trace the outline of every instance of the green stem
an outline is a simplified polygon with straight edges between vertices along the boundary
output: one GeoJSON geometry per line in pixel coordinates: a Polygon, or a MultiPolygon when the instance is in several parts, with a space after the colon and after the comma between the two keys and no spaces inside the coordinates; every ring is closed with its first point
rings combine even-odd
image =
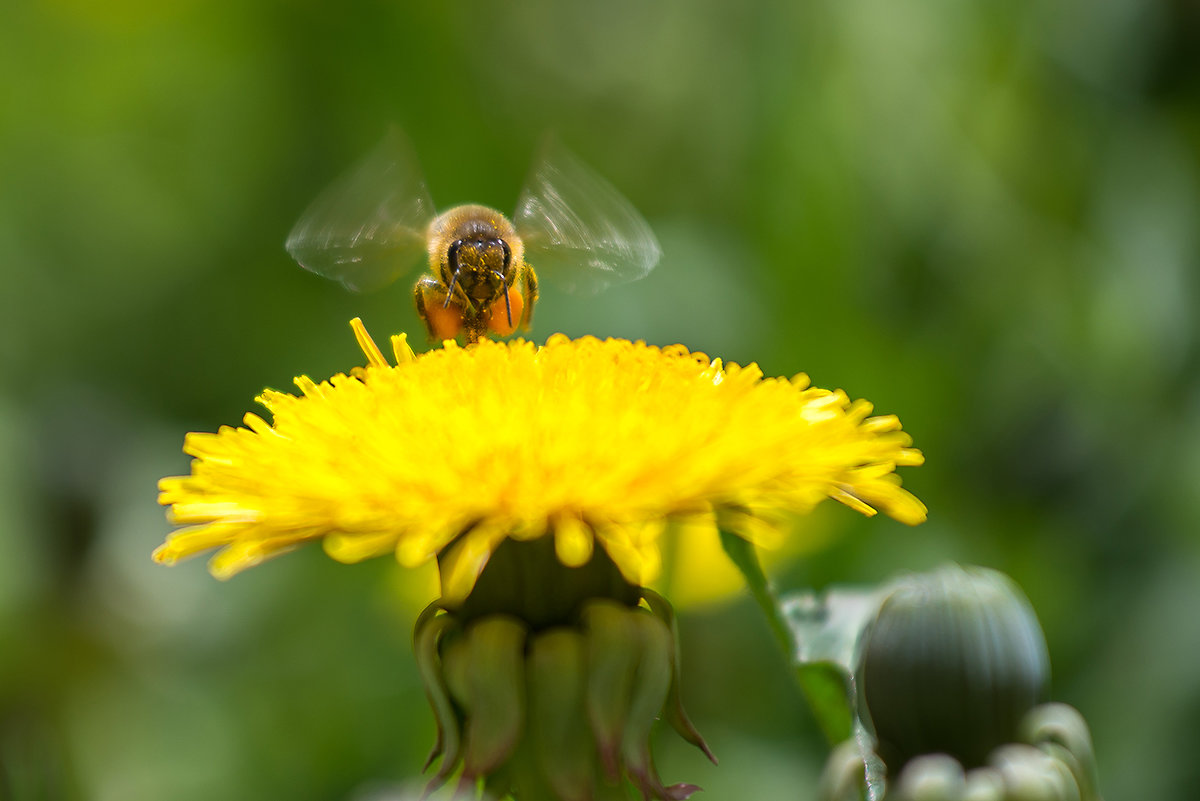
{"type": "Polygon", "coordinates": [[[796,679],[824,736],[832,746],[847,739],[852,733],[853,718],[848,675],[831,663],[801,663],[797,661],[798,647],[794,633],[787,623],[775,594],[762,568],[753,544],[734,534],[722,531],[720,535],[723,548],[744,576],[751,594],[765,615],[769,627],[793,668],[796,679]]]}
{"type": "Polygon", "coordinates": [[[794,659],[797,649],[797,644],[779,609],[777,599],[762,568],[753,545],[739,536],[722,531],[720,535],[723,548],[745,577],[750,593],[765,615],[773,635],[790,660],[794,659]]]}

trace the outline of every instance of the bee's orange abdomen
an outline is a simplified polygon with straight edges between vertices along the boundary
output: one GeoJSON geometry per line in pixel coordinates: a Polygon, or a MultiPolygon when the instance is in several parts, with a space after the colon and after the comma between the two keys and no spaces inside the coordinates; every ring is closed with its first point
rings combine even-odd
{"type": "Polygon", "coordinates": [[[524,307],[524,297],[516,287],[510,287],[507,291],[511,313],[511,325],[503,296],[492,304],[489,310],[488,329],[499,336],[507,336],[512,334],[520,324],[524,307]]]}

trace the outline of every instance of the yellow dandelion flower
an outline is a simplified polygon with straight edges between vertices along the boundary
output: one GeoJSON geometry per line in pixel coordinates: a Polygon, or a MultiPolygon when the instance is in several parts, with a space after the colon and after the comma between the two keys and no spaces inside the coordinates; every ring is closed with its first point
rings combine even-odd
{"type": "Polygon", "coordinates": [[[214,576],[225,578],[299,544],[320,539],[330,557],[349,563],[392,551],[405,566],[440,560],[444,601],[465,599],[493,551],[504,541],[552,537],[557,557],[566,566],[583,565],[599,545],[632,585],[646,586],[660,570],[659,540],[668,524],[730,532],[767,547],[784,537],[789,518],[831,497],[869,516],[878,509],[909,525],[925,520],[926,507],[901,487],[895,468],[923,462],[895,416],[871,416],[871,404],[809,385],[808,377],[765,378],[756,365],[738,366],[678,346],[661,348],[624,340],[554,336],[541,348],[527,341],[487,342],[414,355],[403,337],[392,337],[396,364],[389,364],[357,319],[351,322],[369,364],[320,383],[297,377],[298,396],[267,389],[257,400],[271,413],[272,423],[247,413],[244,427],[187,435],[184,450],[194,457],[191,475],[162,479],[160,499],[179,528],[153,555],[165,564],[209,549],[221,548],[209,565],[214,576]]]}

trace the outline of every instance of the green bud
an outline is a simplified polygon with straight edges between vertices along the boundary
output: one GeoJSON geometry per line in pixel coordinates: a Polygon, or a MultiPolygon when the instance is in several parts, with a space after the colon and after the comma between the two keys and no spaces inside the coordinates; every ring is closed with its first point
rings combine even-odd
{"type": "Polygon", "coordinates": [[[857,674],[865,709],[878,741],[878,753],[894,775],[911,759],[923,754],[949,753],[968,768],[983,765],[994,748],[1017,740],[1019,723],[1045,692],[1049,669],[1045,639],[1030,604],[1012,581],[994,570],[949,565],[927,574],[911,576],[898,581],[883,602],[877,615],[868,628],[857,674]]]}

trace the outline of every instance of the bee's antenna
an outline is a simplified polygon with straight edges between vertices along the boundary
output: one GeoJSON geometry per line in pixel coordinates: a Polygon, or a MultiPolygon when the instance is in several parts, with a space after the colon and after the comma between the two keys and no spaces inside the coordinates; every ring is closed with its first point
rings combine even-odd
{"type": "Polygon", "coordinates": [[[449,307],[452,298],[455,285],[457,278],[457,270],[454,271],[451,281],[447,289],[447,294],[443,306],[444,309],[449,307]]]}
{"type": "Polygon", "coordinates": [[[505,275],[509,269],[511,261],[511,250],[507,242],[501,237],[499,241],[504,254],[504,272],[497,274],[501,281],[501,285],[504,289],[505,302],[507,317],[507,322],[510,328],[513,326],[512,312],[505,275]]]}
{"type": "Polygon", "coordinates": [[[451,280],[447,288],[447,295],[443,305],[444,309],[449,307],[457,279],[459,269],[458,254],[464,241],[460,239],[452,243],[447,253],[447,263],[453,267],[453,271],[451,280]]]}
{"type": "Polygon", "coordinates": [[[508,287],[503,285],[504,287],[504,295],[508,324],[511,328],[513,326],[513,322],[511,304],[509,296],[508,287]]]}

